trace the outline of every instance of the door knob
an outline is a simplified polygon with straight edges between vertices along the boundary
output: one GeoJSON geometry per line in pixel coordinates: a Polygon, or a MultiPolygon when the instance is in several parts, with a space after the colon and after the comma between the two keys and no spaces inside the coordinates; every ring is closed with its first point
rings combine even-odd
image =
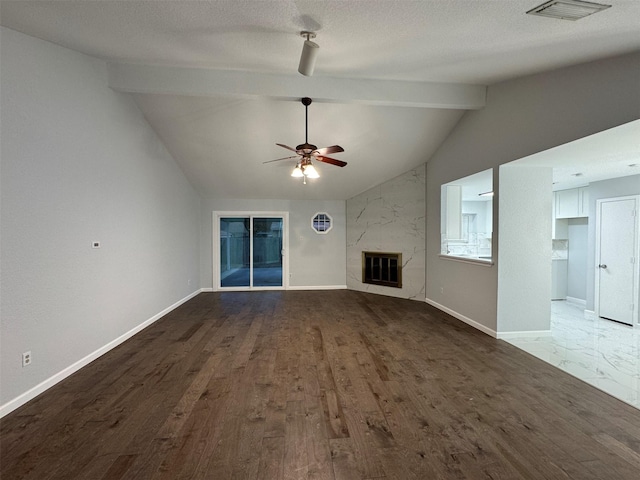
{"type": "Polygon", "coordinates": [[[605,264],[599,264],[598,267],[602,269],[606,269],[607,267],[607,265],[605,264]]]}

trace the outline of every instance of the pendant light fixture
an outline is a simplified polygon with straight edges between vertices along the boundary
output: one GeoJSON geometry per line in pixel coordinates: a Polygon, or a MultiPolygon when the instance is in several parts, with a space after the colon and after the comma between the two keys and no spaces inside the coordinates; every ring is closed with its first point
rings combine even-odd
{"type": "Polygon", "coordinates": [[[303,38],[307,38],[304,42],[299,64],[298,71],[301,74],[305,76],[312,76],[314,71],[316,59],[319,51],[319,45],[311,41],[317,35],[313,32],[307,31],[303,31],[299,33],[303,38]]]}

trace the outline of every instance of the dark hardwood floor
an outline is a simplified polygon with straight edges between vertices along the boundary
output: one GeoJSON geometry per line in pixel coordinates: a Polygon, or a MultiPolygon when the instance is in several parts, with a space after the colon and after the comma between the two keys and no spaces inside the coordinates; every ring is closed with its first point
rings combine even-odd
{"type": "Polygon", "coordinates": [[[27,479],[347,479],[640,479],[640,412],[504,342],[489,337],[423,303],[348,291],[280,292],[202,293],[126,342],[8,416],[1,421],[1,479],[27,479]]]}

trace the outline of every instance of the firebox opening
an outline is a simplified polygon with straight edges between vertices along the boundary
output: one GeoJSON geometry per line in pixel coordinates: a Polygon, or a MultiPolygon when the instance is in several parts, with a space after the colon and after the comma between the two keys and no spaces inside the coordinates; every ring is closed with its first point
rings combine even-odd
{"type": "Polygon", "coordinates": [[[380,285],[398,288],[402,288],[402,253],[366,252],[362,251],[362,282],[369,284],[380,285]]]}

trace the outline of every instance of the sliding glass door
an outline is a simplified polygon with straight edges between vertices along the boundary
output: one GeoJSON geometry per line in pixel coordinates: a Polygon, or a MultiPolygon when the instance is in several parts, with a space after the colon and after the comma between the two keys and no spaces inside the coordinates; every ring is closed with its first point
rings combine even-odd
{"type": "Polygon", "coordinates": [[[253,248],[252,264],[253,268],[253,286],[265,287],[268,286],[274,287],[283,285],[282,263],[283,239],[282,235],[283,229],[283,222],[282,218],[253,218],[253,230],[252,234],[253,248]]]}
{"type": "Polygon", "coordinates": [[[250,218],[220,218],[220,277],[222,287],[239,286],[250,286],[250,272],[251,268],[250,253],[250,218]]]}
{"type": "Polygon", "coordinates": [[[230,215],[218,214],[217,219],[218,225],[218,270],[219,288],[224,289],[244,290],[258,288],[263,289],[284,287],[283,276],[285,244],[285,215],[260,216],[256,215],[230,215]]]}

